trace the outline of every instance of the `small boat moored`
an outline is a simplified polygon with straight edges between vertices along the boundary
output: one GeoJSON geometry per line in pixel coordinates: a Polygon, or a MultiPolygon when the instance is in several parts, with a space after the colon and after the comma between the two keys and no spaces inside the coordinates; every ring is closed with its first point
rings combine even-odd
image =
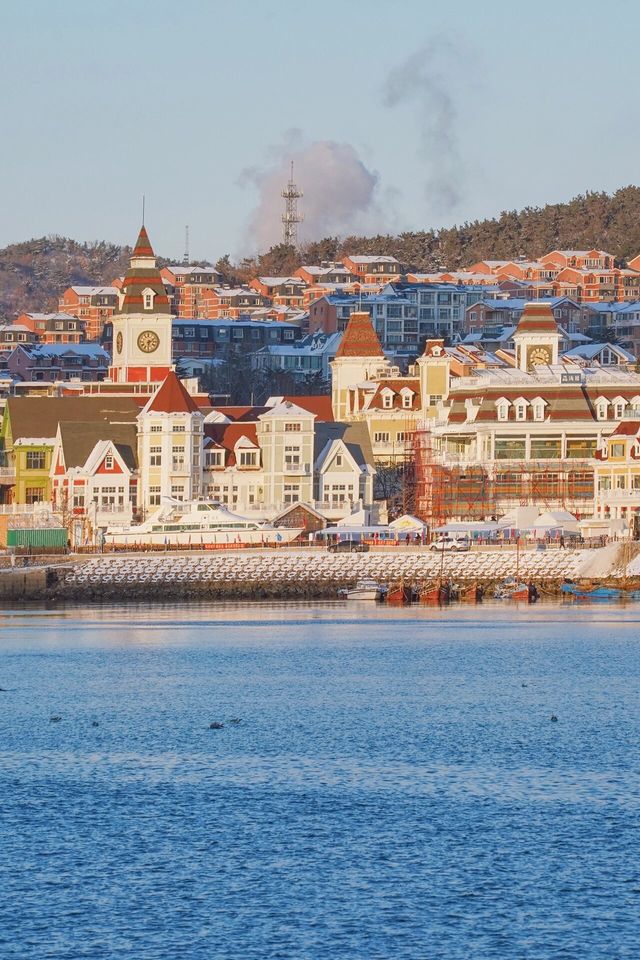
{"type": "Polygon", "coordinates": [[[337,594],[341,599],[354,600],[378,601],[383,599],[386,589],[383,585],[372,579],[364,579],[358,581],[354,587],[341,589],[337,594]]]}
{"type": "Polygon", "coordinates": [[[538,599],[538,593],[537,589],[533,583],[526,584],[518,581],[516,578],[511,577],[502,581],[495,590],[494,595],[495,599],[504,600],[509,600],[532,603],[538,599]]]}

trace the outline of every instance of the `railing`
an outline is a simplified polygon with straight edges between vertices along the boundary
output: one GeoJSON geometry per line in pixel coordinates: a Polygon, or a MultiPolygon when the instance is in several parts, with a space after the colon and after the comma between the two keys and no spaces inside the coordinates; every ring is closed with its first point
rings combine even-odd
{"type": "Polygon", "coordinates": [[[16,467],[0,467],[0,483],[4,481],[8,481],[15,480],[16,476],[16,467]]]}

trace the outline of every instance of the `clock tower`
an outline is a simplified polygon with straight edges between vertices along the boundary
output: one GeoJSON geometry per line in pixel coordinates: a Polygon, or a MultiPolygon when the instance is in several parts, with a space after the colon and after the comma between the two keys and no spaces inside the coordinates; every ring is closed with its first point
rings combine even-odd
{"type": "Polygon", "coordinates": [[[120,293],[120,305],[112,320],[113,330],[112,363],[109,369],[110,378],[117,383],[161,383],[172,368],[172,319],[169,303],[164,286],[144,224],[140,231],[120,293]]]}
{"type": "Polygon", "coordinates": [[[559,329],[550,305],[534,301],[526,304],[517,327],[513,335],[516,354],[516,368],[528,373],[535,372],[535,367],[541,365],[554,365],[558,363],[559,345],[562,335],[559,329]]]}

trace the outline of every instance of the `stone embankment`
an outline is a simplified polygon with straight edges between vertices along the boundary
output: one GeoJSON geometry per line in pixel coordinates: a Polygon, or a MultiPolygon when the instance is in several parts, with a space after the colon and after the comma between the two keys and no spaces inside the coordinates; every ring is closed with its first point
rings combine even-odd
{"type": "Polygon", "coordinates": [[[543,594],[555,594],[564,578],[599,580],[623,576],[628,563],[629,571],[640,562],[636,546],[613,545],[595,550],[527,550],[516,554],[515,549],[477,550],[443,557],[422,548],[360,554],[332,554],[316,550],[269,550],[211,553],[109,555],[76,559],[75,563],[0,573],[0,600],[58,601],[89,602],[156,601],[198,599],[227,600],[336,598],[337,590],[369,577],[387,585],[402,580],[411,585],[435,584],[441,576],[460,583],[476,581],[490,587],[505,577],[517,574],[521,580],[534,581],[543,594]]]}

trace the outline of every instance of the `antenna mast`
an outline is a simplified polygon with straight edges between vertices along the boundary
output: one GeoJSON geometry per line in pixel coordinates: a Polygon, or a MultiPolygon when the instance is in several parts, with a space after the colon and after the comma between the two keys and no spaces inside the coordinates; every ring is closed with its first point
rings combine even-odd
{"type": "Polygon", "coordinates": [[[185,248],[183,258],[183,265],[188,266],[190,261],[189,256],[189,227],[187,224],[185,227],[185,248]]]}
{"type": "Polygon", "coordinates": [[[291,160],[290,169],[290,177],[285,190],[283,190],[281,195],[285,201],[285,212],[282,217],[283,229],[283,244],[290,246],[296,246],[297,240],[297,230],[298,224],[302,222],[304,218],[302,214],[298,212],[297,201],[303,197],[303,193],[297,187],[294,181],[293,169],[294,165],[291,160]]]}

